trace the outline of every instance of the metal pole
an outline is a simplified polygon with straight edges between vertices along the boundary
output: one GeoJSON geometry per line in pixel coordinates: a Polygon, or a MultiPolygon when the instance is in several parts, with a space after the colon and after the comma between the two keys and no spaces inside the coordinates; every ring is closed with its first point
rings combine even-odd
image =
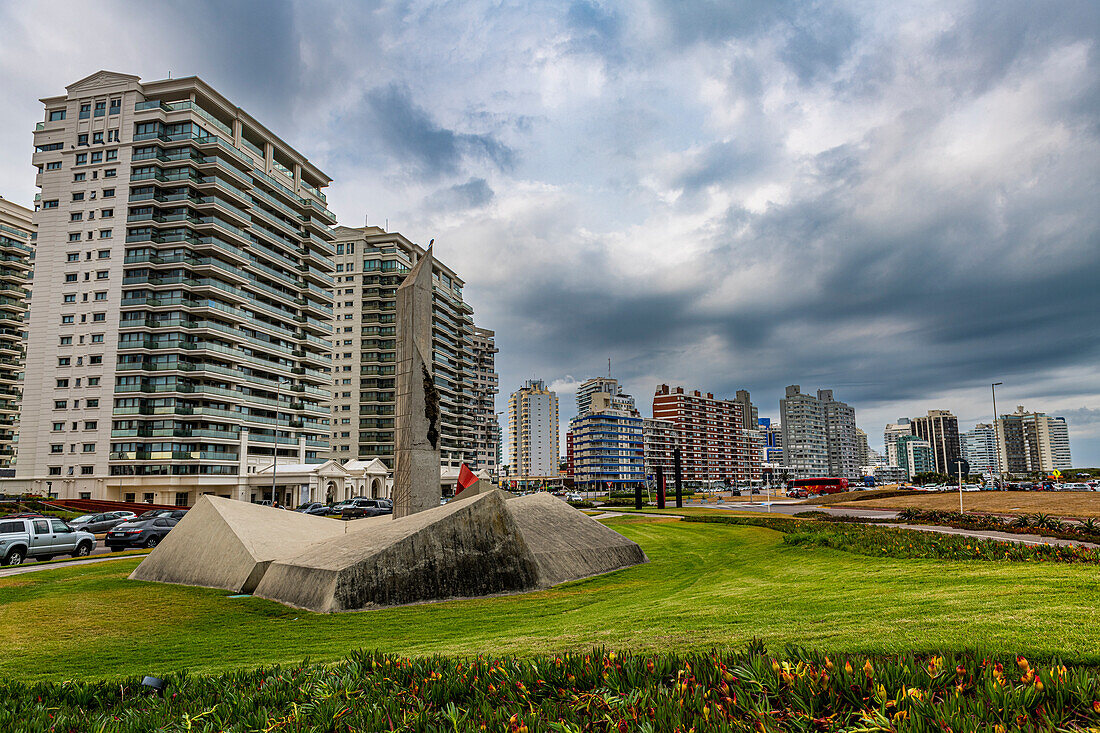
{"type": "Polygon", "coordinates": [[[958,471],[959,485],[959,492],[960,510],[960,514],[964,513],[963,512],[963,499],[962,476],[962,464],[961,459],[958,464],[959,472],[958,471]]]}
{"type": "Polygon", "coordinates": [[[675,448],[674,453],[674,471],[676,494],[676,507],[681,509],[683,505],[682,490],[682,477],[681,448],[675,448]]]}
{"type": "MultiPolygon", "coordinates": [[[[993,406],[993,415],[994,443],[995,441],[994,449],[999,459],[999,442],[997,438],[997,423],[998,419],[997,412],[995,394],[995,387],[1004,383],[1002,381],[997,383],[992,383],[991,387],[993,406]]],[[[1002,490],[1004,485],[1003,471],[1004,467],[1001,465],[998,475],[1002,490]]]]}
{"type": "Polygon", "coordinates": [[[275,387],[276,397],[276,413],[274,429],[273,460],[272,474],[271,499],[271,505],[273,508],[276,504],[277,451],[278,445],[278,417],[279,405],[281,394],[280,386],[282,381],[281,378],[277,378],[275,387]]]}
{"type": "Polygon", "coordinates": [[[665,503],[666,496],[665,481],[663,466],[657,466],[657,507],[662,510],[666,508],[665,503]]]}

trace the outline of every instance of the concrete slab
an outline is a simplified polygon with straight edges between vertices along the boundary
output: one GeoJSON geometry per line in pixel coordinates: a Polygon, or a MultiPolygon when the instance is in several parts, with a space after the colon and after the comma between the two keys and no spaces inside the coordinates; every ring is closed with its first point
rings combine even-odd
{"type": "Polygon", "coordinates": [[[253,595],[318,612],[346,611],[459,597],[473,597],[528,590],[538,586],[536,565],[500,493],[489,493],[359,529],[311,548],[293,558],[272,563],[253,595]]]}
{"type": "Polygon", "coordinates": [[[311,546],[344,534],[348,531],[348,522],[320,517],[213,496],[203,495],[163,540],[130,575],[131,579],[154,581],[217,588],[250,594],[256,587],[271,561],[299,554],[311,546]]]}
{"type": "Polygon", "coordinates": [[[347,611],[446,599],[528,591],[600,574],[648,561],[640,546],[546,493],[508,499],[508,492],[494,490],[391,521],[359,526],[344,536],[313,546],[295,557],[273,562],[254,592],[258,596],[318,612],[347,611]]]}

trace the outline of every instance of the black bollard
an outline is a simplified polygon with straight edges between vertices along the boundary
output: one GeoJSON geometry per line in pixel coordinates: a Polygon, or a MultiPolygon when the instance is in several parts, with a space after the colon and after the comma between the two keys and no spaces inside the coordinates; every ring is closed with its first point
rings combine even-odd
{"type": "Polygon", "coordinates": [[[635,489],[635,508],[639,510],[643,507],[642,499],[642,488],[640,483],[637,483],[635,489]]]}
{"type": "Polygon", "coordinates": [[[663,467],[659,466],[657,468],[657,505],[658,509],[665,509],[666,495],[665,477],[663,471],[663,467]]]}
{"type": "Polygon", "coordinates": [[[683,505],[682,492],[682,477],[681,454],[680,448],[674,449],[674,475],[676,494],[676,507],[681,509],[683,505]]]}

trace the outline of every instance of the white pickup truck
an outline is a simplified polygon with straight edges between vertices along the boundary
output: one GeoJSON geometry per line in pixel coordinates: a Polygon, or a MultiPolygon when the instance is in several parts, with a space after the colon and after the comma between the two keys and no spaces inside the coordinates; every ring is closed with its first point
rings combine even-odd
{"type": "Polygon", "coordinates": [[[96,538],[91,533],[72,529],[61,519],[43,516],[31,517],[0,518],[0,565],[18,565],[28,558],[42,561],[51,559],[57,555],[87,556],[96,547],[96,538]]]}

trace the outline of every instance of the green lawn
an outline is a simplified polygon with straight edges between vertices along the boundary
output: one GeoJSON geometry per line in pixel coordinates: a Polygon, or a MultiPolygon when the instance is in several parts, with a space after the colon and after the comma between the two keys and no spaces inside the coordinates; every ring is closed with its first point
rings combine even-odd
{"type": "Polygon", "coordinates": [[[551,652],[603,645],[620,649],[678,651],[743,646],[756,636],[777,651],[786,643],[850,653],[934,652],[966,650],[1100,664],[1100,634],[1093,621],[1100,599],[1095,566],[870,558],[834,550],[783,545],[780,533],[762,528],[623,517],[607,523],[642,544],[652,563],[538,593],[337,615],[316,615],[257,599],[229,599],[224,591],[126,581],[137,559],[39,572],[0,580],[0,637],[5,641],[0,674],[12,680],[95,678],[179,670],[207,671],[302,660],[335,660],[360,647],[410,655],[551,652]]]}

